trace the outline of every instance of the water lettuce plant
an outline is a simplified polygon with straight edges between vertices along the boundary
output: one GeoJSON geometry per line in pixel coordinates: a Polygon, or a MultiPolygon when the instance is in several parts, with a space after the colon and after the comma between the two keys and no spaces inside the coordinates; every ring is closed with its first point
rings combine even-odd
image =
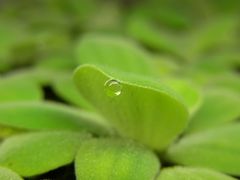
{"type": "Polygon", "coordinates": [[[232,180],[240,178],[240,83],[239,78],[240,56],[239,51],[240,45],[238,40],[240,23],[238,11],[240,5],[239,1],[185,1],[181,3],[177,1],[130,1],[68,0],[38,1],[38,7],[33,1],[0,1],[0,180],[41,180],[45,179],[58,180],[184,180],[232,180]]]}

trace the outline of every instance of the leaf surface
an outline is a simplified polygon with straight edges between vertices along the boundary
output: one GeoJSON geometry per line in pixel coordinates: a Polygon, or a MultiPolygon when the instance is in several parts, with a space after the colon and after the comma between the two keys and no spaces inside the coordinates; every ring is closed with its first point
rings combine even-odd
{"type": "Polygon", "coordinates": [[[72,132],[62,131],[56,132],[43,132],[31,133],[17,136],[9,138],[2,143],[0,147],[0,165],[12,169],[21,175],[25,177],[33,176],[41,174],[58,168],[65,165],[69,164],[73,161],[79,146],[84,139],[89,138],[89,135],[72,132]]]}
{"type": "Polygon", "coordinates": [[[240,117],[240,96],[236,93],[232,91],[218,88],[220,89],[212,89],[207,91],[202,105],[199,110],[195,114],[190,122],[187,132],[191,133],[192,132],[203,131],[201,130],[209,129],[216,126],[222,125],[231,121],[233,121],[240,117]]]}
{"type": "Polygon", "coordinates": [[[75,73],[74,80],[80,92],[108,121],[122,136],[132,138],[155,149],[162,150],[171,143],[184,128],[188,120],[188,113],[180,98],[170,89],[165,86],[165,85],[142,76],[133,76],[129,74],[112,71],[113,70],[108,71],[111,75],[107,74],[95,66],[85,65],[78,68],[75,73]]]}
{"type": "Polygon", "coordinates": [[[0,168],[0,179],[3,180],[23,180],[20,176],[11,170],[7,168],[1,167],[0,168]]]}
{"type": "Polygon", "coordinates": [[[235,180],[235,178],[233,178],[224,174],[220,173],[219,172],[207,169],[199,168],[178,167],[177,167],[172,167],[174,168],[167,168],[162,170],[159,177],[156,179],[158,180],[198,180],[235,180]]]}
{"type": "Polygon", "coordinates": [[[168,150],[167,155],[168,159],[174,163],[197,167],[203,167],[217,170],[225,173],[240,176],[240,155],[239,157],[240,147],[239,143],[240,135],[240,123],[233,123],[221,127],[215,128],[210,129],[210,130],[199,133],[194,134],[184,137],[178,142],[174,145],[168,150]]]}
{"type": "Polygon", "coordinates": [[[41,88],[34,82],[29,79],[25,78],[9,77],[5,77],[7,78],[0,78],[0,103],[8,102],[21,101],[38,101],[42,99],[43,98],[43,94],[41,88]]]}
{"type": "Polygon", "coordinates": [[[150,151],[139,145],[137,145],[131,141],[118,139],[92,139],[81,144],[75,161],[76,175],[78,180],[89,180],[87,179],[96,180],[103,180],[107,179],[122,180],[122,179],[126,180],[153,179],[157,174],[160,168],[159,162],[157,157],[150,151]]]}
{"type": "Polygon", "coordinates": [[[100,117],[92,113],[82,111],[78,109],[55,103],[47,102],[19,102],[17,103],[6,103],[0,106],[0,124],[7,126],[13,127],[30,130],[83,130],[98,134],[105,134],[109,131],[105,127],[105,125],[100,117]]]}
{"type": "Polygon", "coordinates": [[[80,64],[85,64],[85,63],[89,64],[98,65],[109,67],[120,71],[148,75],[152,75],[151,67],[149,62],[147,62],[151,60],[150,55],[141,48],[136,44],[128,39],[125,39],[120,37],[89,34],[83,37],[79,43],[77,47],[77,54],[78,60],[80,64]]]}

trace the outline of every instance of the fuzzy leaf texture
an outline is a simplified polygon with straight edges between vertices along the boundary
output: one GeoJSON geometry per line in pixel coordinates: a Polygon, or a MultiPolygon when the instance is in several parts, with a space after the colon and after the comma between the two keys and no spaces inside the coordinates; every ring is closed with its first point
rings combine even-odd
{"type": "Polygon", "coordinates": [[[74,158],[79,146],[84,139],[89,138],[89,135],[72,132],[63,131],[55,132],[42,132],[32,133],[20,135],[6,139],[0,146],[0,165],[12,169],[21,175],[21,176],[28,177],[37,175],[42,174],[73,162],[74,158]]]}
{"type": "Polygon", "coordinates": [[[121,180],[143,180],[154,179],[159,171],[160,165],[156,156],[150,151],[141,146],[134,143],[132,141],[112,138],[113,139],[93,139],[85,142],[81,144],[77,155],[75,164],[76,168],[76,172],[77,180],[104,180],[108,179],[121,180]]]}

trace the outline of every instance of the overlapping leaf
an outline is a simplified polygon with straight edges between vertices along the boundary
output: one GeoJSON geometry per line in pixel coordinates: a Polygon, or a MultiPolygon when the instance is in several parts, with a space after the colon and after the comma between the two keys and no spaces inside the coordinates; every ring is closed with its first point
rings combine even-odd
{"type": "Polygon", "coordinates": [[[26,101],[38,101],[42,99],[43,95],[41,88],[34,82],[29,79],[25,78],[9,77],[5,77],[7,78],[0,78],[0,103],[8,102],[21,101],[25,100],[26,101]]]}
{"type": "Polygon", "coordinates": [[[162,170],[159,177],[158,176],[157,180],[196,180],[233,180],[236,179],[229,176],[223,174],[212,170],[200,168],[194,168],[178,167],[175,167],[171,168],[167,168],[162,170]]]}
{"type": "Polygon", "coordinates": [[[23,180],[20,176],[11,170],[7,168],[1,167],[0,168],[0,179],[3,180],[23,180]]]}
{"type": "Polygon", "coordinates": [[[239,142],[240,136],[240,123],[231,123],[233,124],[226,125],[222,127],[214,128],[210,129],[210,130],[199,133],[194,134],[184,137],[178,142],[174,145],[168,150],[167,155],[168,159],[175,163],[191,166],[211,168],[222,172],[234,175],[240,175],[240,158],[239,154],[240,150],[240,146],[239,142]]]}
{"type": "Polygon", "coordinates": [[[80,92],[113,126],[121,135],[132,138],[155,149],[162,150],[168,146],[185,127],[188,119],[188,114],[186,108],[179,97],[167,87],[150,79],[123,73],[117,72],[110,70],[110,75],[95,67],[88,65],[84,65],[77,69],[74,78],[76,84],[80,92]]]}
{"type": "Polygon", "coordinates": [[[240,96],[236,93],[228,90],[220,89],[211,89],[213,90],[208,90],[206,93],[205,99],[203,100],[203,104],[200,108],[198,112],[193,117],[190,123],[187,131],[190,132],[194,132],[203,130],[211,128],[215,126],[221,125],[231,121],[236,120],[239,116],[240,118],[240,96]]]}
{"type": "Polygon", "coordinates": [[[0,105],[0,124],[7,126],[24,129],[31,130],[78,130],[89,131],[93,133],[100,134],[106,134],[108,131],[105,125],[101,119],[97,115],[82,111],[78,109],[67,107],[67,106],[54,103],[46,102],[19,102],[17,103],[5,103],[2,105],[0,105]]]}
{"type": "Polygon", "coordinates": [[[108,67],[125,72],[129,72],[139,74],[148,75],[152,75],[151,68],[149,61],[151,60],[150,56],[141,48],[136,44],[128,39],[125,39],[117,36],[103,35],[90,34],[84,36],[79,43],[77,47],[77,51],[76,51],[79,63],[82,64],[88,63],[87,64],[99,65],[108,67]]]}
{"type": "Polygon", "coordinates": [[[127,180],[151,179],[155,178],[160,169],[158,159],[152,152],[148,150],[143,147],[136,144],[131,141],[118,139],[95,139],[81,143],[80,148],[77,155],[75,165],[76,170],[76,175],[78,180],[89,180],[87,179],[96,180],[103,180],[107,179],[122,180],[122,179],[127,180]]]}
{"type": "Polygon", "coordinates": [[[53,81],[52,86],[55,93],[61,97],[66,101],[70,103],[85,109],[93,111],[93,107],[86,101],[78,91],[73,81],[72,76],[67,75],[63,75],[53,81]]]}
{"type": "Polygon", "coordinates": [[[150,21],[140,17],[131,17],[129,21],[128,28],[127,30],[129,34],[138,40],[144,43],[150,47],[154,49],[156,49],[160,51],[164,51],[178,56],[182,56],[182,54],[179,50],[178,43],[174,39],[173,37],[165,33],[167,32],[162,32],[156,27],[150,21]]]}
{"type": "Polygon", "coordinates": [[[79,146],[85,139],[90,137],[86,134],[81,134],[73,132],[62,131],[56,132],[49,132],[33,133],[21,135],[14,137],[9,138],[2,143],[0,147],[0,165],[12,169],[21,175],[25,177],[33,176],[38,175],[71,163],[73,161],[79,146]]]}

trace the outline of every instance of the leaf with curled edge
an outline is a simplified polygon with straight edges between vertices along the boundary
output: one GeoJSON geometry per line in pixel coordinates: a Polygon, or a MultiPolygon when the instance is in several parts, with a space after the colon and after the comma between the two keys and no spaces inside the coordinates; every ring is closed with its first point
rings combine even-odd
{"type": "Polygon", "coordinates": [[[74,80],[80,92],[106,119],[122,136],[132,138],[154,149],[161,150],[165,149],[184,129],[188,121],[188,114],[187,109],[175,92],[170,89],[163,84],[160,83],[149,78],[103,68],[106,72],[101,69],[91,65],[83,65],[77,69],[74,76],[74,80]],[[115,83],[111,86],[112,81],[115,83]]]}

